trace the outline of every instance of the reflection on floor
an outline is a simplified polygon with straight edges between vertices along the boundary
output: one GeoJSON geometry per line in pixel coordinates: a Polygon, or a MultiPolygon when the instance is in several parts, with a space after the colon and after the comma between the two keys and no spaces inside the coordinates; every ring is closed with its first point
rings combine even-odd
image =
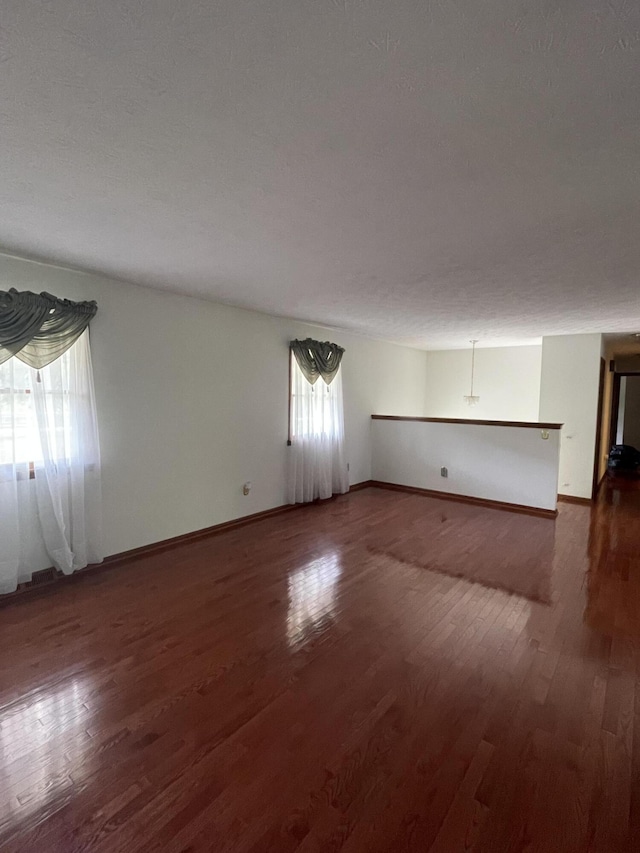
{"type": "Polygon", "coordinates": [[[38,814],[41,809],[46,808],[52,788],[60,790],[73,788],[68,769],[74,759],[82,759],[83,751],[82,742],[87,738],[87,734],[68,740],[63,735],[68,730],[75,731],[82,718],[87,716],[87,709],[83,702],[89,682],[81,676],[70,678],[57,685],[52,685],[45,691],[38,691],[2,709],[0,733],[0,780],[5,781],[12,776],[6,772],[23,752],[25,741],[34,759],[24,777],[7,803],[7,813],[23,820],[26,814],[38,814]]]}
{"type": "Polygon", "coordinates": [[[585,617],[588,624],[600,633],[623,640],[640,640],[640,540],[638,534],[638,521],[640,517],[640,477],[619,474],[615,476],[609,475],[603,485],[599,500],[592,513],[589,535],[589,571],[587,577],[588,596],[585,617]]]}
{"type": "Polygon", "coordinates": [[[640,851],[640,489],[610,479],[593,507],[562,504],[556,522],[373,488],[263,521],[61,586],[40,598],[15,602],[0,610],[0,845],[1,853],[239,851],[262,853],[429,851],[606,853],[640,851]]]}
{"type": "Polygon", "coordinates": [[[398,530],[383,529],[374,531],[366,538],[368,549],[375,554],[388,557],[406,564],[479,583],[489,588],[502,589],[541,603],[551,604],[551,578],[553,567],[556,524],[550,519],[494,510],[489,533],[487,526],[487,510],[479,514],[476,508],[468,505],[433,501],[426,505],[421,516],[398,530]]]}
{"type": "Polygon", "coordinates": [[[316,632],[321,632],[326,626],[327,621],[332,619],[335,614],[337,590],[337,584],[341,574],[340,558],[338,553],[329,551],[323,556],[312,561],[290,575],[288,579],[288,587],[289,601],[287,619],[287,635],[290,646],[295,649],[316,632]]]}

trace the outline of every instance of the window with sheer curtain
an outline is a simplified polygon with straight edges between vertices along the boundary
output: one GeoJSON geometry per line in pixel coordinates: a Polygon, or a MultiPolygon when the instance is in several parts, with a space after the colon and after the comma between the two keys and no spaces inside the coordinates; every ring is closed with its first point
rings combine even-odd
{"type": "Polygon", "coordinates": [[[345,459],[342,377],[339,367],[329,384],[320,376],[313,384],[309,383],[291,351],[290,437],[288,490],[290,503],[309,502],[317,498],[326,499],[335,494],[348,492],[348,477],[345,459]]]}
{"type": "Polygon", "coordinates": [[[48,413],[44,428],[48,434],[47,441],[56,447],[56,455],[63,459],[70,457],[72,433],[71,426],[71,400],[69,384],[65,379],[69,371],[70,354],[66,353],[60,360],[60,374],[61,382],[57,388],[49,379],[50,368],[43,368],[42,372],[36,371],[14,358],[0,365],[0,465],[8,469],[15,465],[20,473],[25,463],[28,463],[32,478],[36,461],[41,462],[43,457],[36,412],[35,393],[37,382],[44,385],[43,395],[44,410],[48,413]],[[58,411],[62,417],[57,418],[52,415],[58,411]],[[52,434],[52,429],[59,432],[52,434]]]}
{"type": "Polygon", "coordinates": [[[39,538],[50,563],[66,574],[102,559],[100,512],[100,459],[94,390],[88,332],[86,331],[60,357],[38,370],[25,364],[14,356],[0,364],[0,565],[0,592],[12,592],[19,582],[31,579],[33,567],[28,555],[30,546],[39,538]]]}
{"type": "Polygon", "coordinates": [[[331,438],[340,433],[341,381],[337,376],[332,385],[327,385],[320,378],[313,386],[306,380],[295,362],[292,368],[295,374],[291,395],[292,418],[291,423],[291,439],[310,438],[331,438]]]}

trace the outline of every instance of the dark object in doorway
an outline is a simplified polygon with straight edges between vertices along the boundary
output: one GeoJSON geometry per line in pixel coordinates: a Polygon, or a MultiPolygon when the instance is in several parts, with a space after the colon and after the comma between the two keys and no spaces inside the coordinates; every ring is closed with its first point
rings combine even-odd
{"type": "Polygon", "coordinates": [[[608,468],[623,471],[635,471],[640,465],[640,452],[633,446],[621,444],[623,445],[613,445],[610,451],[608,461],[608,468]]]}

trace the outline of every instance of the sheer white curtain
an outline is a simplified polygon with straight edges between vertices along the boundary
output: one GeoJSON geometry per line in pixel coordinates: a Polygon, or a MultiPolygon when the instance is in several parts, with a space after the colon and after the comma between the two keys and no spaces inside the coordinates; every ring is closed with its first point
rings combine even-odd
{"type": "Polygon", "coordinates": [[[86,330],[60,358],[38,371],[27,366],[14,357],[0,365],[0,593],[13,592],[19,582],[29,580],[34,570],[43,566],[33,566],[33,545],[40,543],[49,563],[66,574],[102,560],[100,459],[93,378],[88,334],[86,330]]]}
{"type": "Polygon", "coordinates": [[[312,386],[305,378],[294,357],[290,354],[292,375],[291,402],[291,445],[289,449],[288,494],[289,503],[304,503],[318,498],[327,499],[334,494],[347,492],[349,488],[344,446],[344,426],[342,380],[340,369],[329,386],[320,376],[312,386]]]}

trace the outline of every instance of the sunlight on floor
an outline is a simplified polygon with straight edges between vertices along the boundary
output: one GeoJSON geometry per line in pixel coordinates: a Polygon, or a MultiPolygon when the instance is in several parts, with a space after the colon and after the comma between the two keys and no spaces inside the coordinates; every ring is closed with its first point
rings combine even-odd
{"type": "Polygon", "coordinates": [[[84,740],[77,736],[78,719],[89,712],[84,702],[91,686],[85,678],[74,678],[68,681],[37,691],[5,709],[0,719],[0,787],[14,787],[15,797],[6,800],[0,813],[0,822],[4,822],[14,812],[19,812],[22,818],[28,812],[36,810],[45,802],[65,788],[71,788],[73,784],[69,774],[82,754],[84,740]],[[65,732],[74,729],[75,736],[65,736],[65,732]]]}
{"type": "Polygon", "coordinates": [[[311,562],[291,575],[288,580],[289,607],[287,618],[287,637],[290,647],[297,649],[306,642],[335,616],[337,585],[342,573],[342,567],[339,553],[331,550],[322,557],[311,562]]]}

